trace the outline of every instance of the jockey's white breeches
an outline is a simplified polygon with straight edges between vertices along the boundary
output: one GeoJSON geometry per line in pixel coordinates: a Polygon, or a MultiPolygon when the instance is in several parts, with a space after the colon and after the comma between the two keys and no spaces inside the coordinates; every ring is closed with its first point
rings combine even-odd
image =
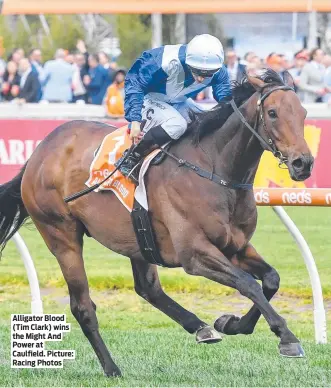
{"type": "Polygon", "coordinates": [[[178,139],[184,134],[190,121],[188,113],[190,109],[196,112],[201,112],[204,110],[196,104],[191,98],[185,100],[177,103],[169,103],[157,98],[153,92],[145,96],[142,112],[142,120],[146,120],[146,123],[143,129],[144,133],[153,127],[160,125],[172,139],[178,139]]]}

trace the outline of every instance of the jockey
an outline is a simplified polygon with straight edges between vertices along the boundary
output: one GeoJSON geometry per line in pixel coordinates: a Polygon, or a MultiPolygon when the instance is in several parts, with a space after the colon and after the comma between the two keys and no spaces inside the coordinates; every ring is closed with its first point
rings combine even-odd
{"type": "MultiPolygon", "coordinates": [[[[186,131],[189,121],[189,111],[203,111],[190,97],[194,96],[207,87],[212,87],[214,97],[217,102],[231,98],[231,93],[229,77],[224,64],[224,53],[222,44],[216,37],[206,34],[195,36],[187,45],[167,45],[144,52],[135,62],[127,74],[125,81],[125,117],[129,124],[130,137],[136,145],[132,153],[120,168],[122,174],[128,176],[137,163],[156,146],[161,146],[173,139],[179,139],[186,131]]],[[[123,159],[122,157],[116,164],[118,165],[123,159]]]]}

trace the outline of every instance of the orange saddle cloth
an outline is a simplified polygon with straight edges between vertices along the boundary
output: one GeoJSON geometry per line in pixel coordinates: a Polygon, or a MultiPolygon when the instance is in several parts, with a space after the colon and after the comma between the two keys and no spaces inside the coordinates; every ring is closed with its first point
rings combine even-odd
{"type": "MultiPolygon", "coordinates": [[[[90,167],[90,174],[89,179],[84,183],[89,187],[90,187],[101,182],[115,170],[115,164],[122,156],[125,150],[129,149],[132,144],[127,131],[128,126],[124,126],[107,135],[106,135],[93,160],[90,167]]],[[[133,208],[136,186],[130,179],[122,175],[121,171],[116,171],[113,176],[96,189],[93,191],[108,190],[113,191],[114,193],[127,210],[131,212],[133,208]]],[[[145,160],[148,164],[160,150],[154,150],[145,160]]],[[[148,165],[143,170],[143,174],[147,171],[148,165]]],[[[143,176],[139,178],[139,183],[143,180],[143,176]]]]}

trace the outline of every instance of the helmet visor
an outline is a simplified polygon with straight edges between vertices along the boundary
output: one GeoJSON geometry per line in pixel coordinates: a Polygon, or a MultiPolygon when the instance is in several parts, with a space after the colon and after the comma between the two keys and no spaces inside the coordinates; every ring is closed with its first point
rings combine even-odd
{"type": "Polygon", "coordinates": [[[194,68],[190,66],[188,66],[193,75],[198,76],[205,78],[208,78],[213,76],[219,69],[207,70],[194,68]]]}

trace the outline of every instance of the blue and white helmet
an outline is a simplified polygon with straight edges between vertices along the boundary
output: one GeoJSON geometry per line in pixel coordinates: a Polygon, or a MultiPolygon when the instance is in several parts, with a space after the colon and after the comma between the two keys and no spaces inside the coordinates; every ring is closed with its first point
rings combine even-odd
{"type": "Polygon", "coordinates": [[[208,77],[213,75],[217,71],[221,68],[224,62],[224,50],[222,44],[219,39],[211,35],[208,34],[196,35],[188,44],[187,47],[186,59],[186,63],[190,68],[193,73],[203,76],[208,77]]]}

